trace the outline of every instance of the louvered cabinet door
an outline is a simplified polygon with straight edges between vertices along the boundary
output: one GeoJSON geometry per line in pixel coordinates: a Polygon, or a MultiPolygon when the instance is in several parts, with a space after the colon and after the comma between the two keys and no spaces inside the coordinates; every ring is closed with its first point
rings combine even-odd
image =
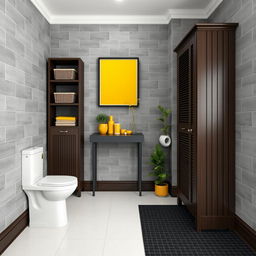
{"type": "Polygon", "coordinates": [[[57,127],[53,127],[49,129],[48,140],[48,154],[49,158],[48,173],[50,175],[70,175],[78,177],[79,173],[78,168],[79,158],[78,160],[79,155],[78,142],[78,130],[76,127],[68,128],[63,127],[59,128],[57,127]]]}
{"type": "Polygon", "coordinates": [[[192,38],[189,42],[178,55],[178,65],[177,69],[178,73],[178,91],[177,89],[178,97],[178,131],[177,135],[178,143],[178,195],[182,200],[188,207],[193,215],[195,214],[193,204],[195,193],[194,191],[195,185],[194,160],[194,140],[193,131],[195,120],[194,111],[193,84],[193,69],[194,65],[193,61],[194,47],[192,38]]]}

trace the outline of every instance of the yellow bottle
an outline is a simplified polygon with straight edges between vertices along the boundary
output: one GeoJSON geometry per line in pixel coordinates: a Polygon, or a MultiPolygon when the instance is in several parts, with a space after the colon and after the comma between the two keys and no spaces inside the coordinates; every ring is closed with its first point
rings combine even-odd
{"type": "Polygon", "coordinates": [[[113,135],[114,133],[114,125],[113,116],[109,116],[108,129],[108,133],[109,135],[113,135]]]}

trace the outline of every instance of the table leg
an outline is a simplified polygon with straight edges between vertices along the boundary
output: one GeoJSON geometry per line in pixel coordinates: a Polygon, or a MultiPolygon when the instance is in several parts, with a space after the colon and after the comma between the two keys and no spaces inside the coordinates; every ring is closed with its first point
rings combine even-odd
{"type": "Polygon", "coordinates": [[[142,194],[142,190],[141,192],[142,188],[142,143],[138,143],[138,184],[139,196],[143,195],[142,194]]]}
{"type": "Polygon", "coordinates": [[[96,185],[97,179],[97,143],[92,143],[92,170],[93,186],[93,191],[92,195],[95,196],[96,185]]]}

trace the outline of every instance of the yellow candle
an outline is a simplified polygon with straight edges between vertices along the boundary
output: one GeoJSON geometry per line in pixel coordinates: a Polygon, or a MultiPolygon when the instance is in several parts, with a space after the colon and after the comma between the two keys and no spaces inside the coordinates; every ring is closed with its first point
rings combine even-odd
{"type": "Polygon", "coordinates": [[[120,135],[120,131],[121,127],[120,129],[120,123],[115,123],[114,126],[114,134],[116,135],[120,135]]]}

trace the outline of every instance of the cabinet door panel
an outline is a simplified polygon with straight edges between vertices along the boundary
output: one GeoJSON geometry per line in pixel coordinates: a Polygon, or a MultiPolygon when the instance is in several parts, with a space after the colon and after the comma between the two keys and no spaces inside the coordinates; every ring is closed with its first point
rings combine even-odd
{"type": "Polygon", "coordinates": [[[79,175],[78,168],[78,135],[75,129],[58,128],[56,129],[51,129],[49,136],[49,147],[48,145],[49,153],[48,151],[49,159],[49,166],[48,173],[52,175],[72,175],[77,176],[79,175]]]}
{"type": "Polygon", "coordinates": [[[195,95],[193,86],[194,86],[193,80],[194,78],[193,70],[194,62],[193,53],[194,55],[193,38],[188,43],[178,55],[178,91],[177,89],[178,95],[178,152],[178,192],[181,198],[186,205],[191,206],[189,209],[191,210],[192,214],[195,214],[192,205],[195,200],[195,192],[194,188],[196,187],[195,180],[195,170],[192,169],[195,168],[193,155],[194,149],[194,137],[195,124],[194,107],[195,101],[194,99],[195,95]]]}

